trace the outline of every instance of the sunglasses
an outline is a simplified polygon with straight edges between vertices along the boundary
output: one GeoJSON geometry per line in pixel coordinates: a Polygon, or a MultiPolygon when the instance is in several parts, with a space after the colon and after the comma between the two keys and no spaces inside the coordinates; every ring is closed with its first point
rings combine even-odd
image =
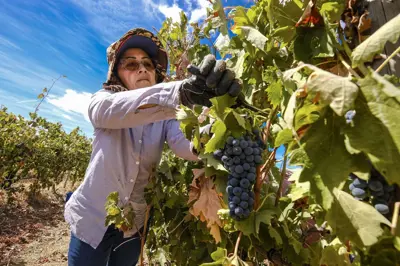
{"type": "Polygon", "coordinates": [[[146,59],[148,58],[139,61],[135,58],[131,57],[126,57],[121,59],[120,60],[119,65],[124,69],[130,71],[137,71],[140,67],[140,65],[143,65],[148,71],[152,71],[156,68],[155,67],[151,59],[146,59]]]}

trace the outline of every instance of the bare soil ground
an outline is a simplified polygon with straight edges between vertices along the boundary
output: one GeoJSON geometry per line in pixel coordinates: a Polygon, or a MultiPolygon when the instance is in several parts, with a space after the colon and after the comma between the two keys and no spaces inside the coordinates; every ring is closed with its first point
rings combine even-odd
{"type": "Polygon", "coordinates": [[[19,192],[16,192],[13,204],[7,204],[7,195],[4,191],[0,191],[0,266],[34,266],[38,265],[53,266],[60,266],[67,265],[67,254],[70,236],[69,228],[63,217],[64,205],[64,195],[68,191],[73,189],[69,186],[63,187],[63,185],[58,186],[56,191],[61,197],[48,190],[43,190],[39,196],[32,197],[26,193],[27,188],[32,181],[26,180],[18,184],[19,188],[26,187],[19,192]]]}

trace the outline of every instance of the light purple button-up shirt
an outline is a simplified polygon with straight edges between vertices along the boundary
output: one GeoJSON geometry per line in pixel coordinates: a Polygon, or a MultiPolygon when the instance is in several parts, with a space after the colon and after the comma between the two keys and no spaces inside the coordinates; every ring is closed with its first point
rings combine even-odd
{"type": "Polygon", "coordinates": [[[112,191],[118,191],[121,205],[131,203],[135,211],[135,221],[137,228],[141,228],[144,223],[146,204],[144,198],[144,189],[153,170],[159,164],[165,140],[176,155],[189,160],[197,160],[197,156],[192,153],[191,145],[179,128],[179,122],[175,120],[176,109],[179,105],[179,90],[181,82],[159,83],[151,87],[124,92],[115,93],[107,90],[101,90],[93,95],[89,108],[89,117],[95,129],[90,162],[83,181],[67,203],[65,209],[65,219],[70,224],[71,230],[78,238],[96,248],[101,241],[106,230],[105,221],[106,214],[104,205],[107,197],[112,191]],[[145,109],[138,108],[146,104],[154,104],[158,106],[145,109]]]}

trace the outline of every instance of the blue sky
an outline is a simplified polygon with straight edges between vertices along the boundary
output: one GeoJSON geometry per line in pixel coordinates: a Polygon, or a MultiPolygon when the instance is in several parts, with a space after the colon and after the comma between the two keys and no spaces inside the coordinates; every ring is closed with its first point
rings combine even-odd
{"type": "MultiPolygon", "coordinates": [[[[210,3],[206,0],[65,0],[0,0],[0,105],[4,105],[12,112],[27,117],[29,112],[33,112],[38,103],[37,96],[44,87],[49,87],[55,79],[62,75],[68,76],[59,80],[53,88],[48,99],[40,107],[39,114],[53,122],[60,121],[68,132],[74,128],[79,126],[85,134],[91,137],[93,130],[87,116],[87,107],[91,94],[99,90],[106,77],[107,72],[106,49],[110,43],[116,40],[128,30],[135,27],[143,27],[149,29],[153,27],[159,29],[166,16],[176,17],[180,10],[184,10],[190,20],[194,21],[203,19],[206,13],[206,8],[210,3]]],[[[223,0],[224,6],[241,5],[250,5],[252,0],[223,0]]]]}

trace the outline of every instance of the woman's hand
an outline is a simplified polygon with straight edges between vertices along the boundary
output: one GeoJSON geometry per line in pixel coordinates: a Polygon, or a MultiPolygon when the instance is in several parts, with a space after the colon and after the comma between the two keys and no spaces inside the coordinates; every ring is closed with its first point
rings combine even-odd
{"type": "Polygon", "coordinates": [[[235,73],[231,70],[226,68],[226,64],[224,60],[217,60],[213,55],[209,54],[204,59],[197,70],[199,72],[184,81],[180,92],[181,94],[181,101],[183,105],[190,107],[195,104],[206,106],[210,106],[211,104],[210,99],[214,97],[223,95],[227,93],[231,96],[234,97],[238,96],[241,90],[241,84],[239,80],[235,78],[235,73]]]}

